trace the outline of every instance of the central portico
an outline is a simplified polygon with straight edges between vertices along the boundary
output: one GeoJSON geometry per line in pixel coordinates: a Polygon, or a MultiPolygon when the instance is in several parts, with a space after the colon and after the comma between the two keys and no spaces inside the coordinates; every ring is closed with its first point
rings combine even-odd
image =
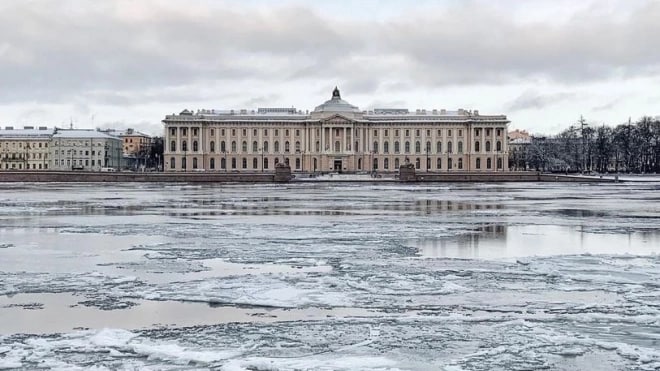
{"type": "Polygon", "coordinates": [[[507,167],[506,128],[508,121],[504,115],[489,116],[479,115],[478,111],[417,110],[413,112],[406,109],[388,108],[364,111],[342,99],[339,89],[335,86],[331,98],[308,113],[292,108],[260,108],[256,110],[199,110],[195,112],[186,110],[177,115],[169,115],[164,119],[166,144],[165,167],[166,171],[274,171],[276,163],[287,162],[294,172],[359,172],[364,171],[393,172],[406,162],[412,163],[419,171],[504,171],[507,167]]]}

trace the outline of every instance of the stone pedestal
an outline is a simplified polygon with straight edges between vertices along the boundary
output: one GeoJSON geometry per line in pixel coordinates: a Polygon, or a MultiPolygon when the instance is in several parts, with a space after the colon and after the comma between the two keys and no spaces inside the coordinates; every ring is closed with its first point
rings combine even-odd
{"type": "Polygon", "coordinates": [[[413,182],[417,181],[416,172],[415,168],[413,164],[405,164],[400,166],[399,171],[399,180],[402,182],[413,182]]]}
{"type": "Polygon", "coordinates": [[[292,175],[290,166],[284,163],[278,163],[275,168],[274,182],[281,183],[285,183],[290,181],[293,177],[292,175]]]}

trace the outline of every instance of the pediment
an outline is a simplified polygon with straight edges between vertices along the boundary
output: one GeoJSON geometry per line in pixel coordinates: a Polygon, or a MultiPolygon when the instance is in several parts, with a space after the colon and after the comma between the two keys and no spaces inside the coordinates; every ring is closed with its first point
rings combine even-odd
{"type": "Polygon", "coordinates": [[[324,124],[328,123],[329,124],[349,124],[353,122],[354,122],[354,120],[350,118],[340,114],[332,114],[332,115],[322,119],[320,121],[324,124]]]}

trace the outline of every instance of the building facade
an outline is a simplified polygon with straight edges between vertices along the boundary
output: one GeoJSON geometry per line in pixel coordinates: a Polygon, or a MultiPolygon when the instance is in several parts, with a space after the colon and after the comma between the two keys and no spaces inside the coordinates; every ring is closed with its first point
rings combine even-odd
{"type": "Polygon", "coordinates": [[[51,141],[54,131],[45,127],[39,127],[36,129],[31,126],[27,126],[22,129],[16,129],[7,126],[4,130],[0,130],[0,171],[33,170],[48,170],[50,167],[49,145],[51,141]]]}
{"type": "Polygon", "coordinates": [[[148,135],[130,128],[121,133],[119,136],[122,140],[123,144],[123,152],[124,156],[131,157],[135,157],[139,156],[142,152],[148,151],[152,143],[152,138],[148,135]]]}
{"type": "Polygon", "coordinates": [[[56,129],[53,135],[50,147],[51,151],[51,157],[53,162],[51,168],[54,170],[70,170],[99,171],[103,168],[112,168],[117,169],[121,166],[122,156],[122,140],[118,137],[110,135],[102,131],[96,130],[66,129],[56,129]]]}
{"type": "Polygon", "coordinates": [[[164,171],[273,171],[277,162],[289,163],[293,172],[394,172],[405,163],[412,163],[418,171],[440,172],[455,171],[508,171],[507,126],[509,122],[505,115],[480,115],[478,111],[417,110],[413,112],[406,109],[376,109],[372,111],[362,111],[342,99],[336,87],[330,99],[310,112],[304,112],[291,108],[260,108],[256,110],[203,110],[195,112],[185,110],[178,114],[169,115],[163,120],[165,132],[164,171]]]}

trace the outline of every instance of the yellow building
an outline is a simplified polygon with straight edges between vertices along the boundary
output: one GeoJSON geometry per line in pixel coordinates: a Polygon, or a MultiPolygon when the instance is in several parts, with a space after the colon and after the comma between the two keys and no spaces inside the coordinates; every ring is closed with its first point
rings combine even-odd
{"type": "Polygon", "coordinates": [[[294,172],[360,172],[364,171],[393,172],[406,162],[413,163],[418,171],[438,172],[457,171],[508,171],[507,126],[509,122],[505,115],[482,115],[477,111],[417,110],[413,112],[406,109],[375,109],[371,111],[362,111],[342,99],[339,90],[335,88],[330,99],[308,113],[291,108],[260,108],[256,110],[202,110],[195,112],[185,110],[179,114],[168,115],[163,121],[165,128],[164,171],[272,171],[278,162],[288,163],[294,172]]]}
{"type": "Polygon", "coordinates": [[[123,132],[119,135],[122,140],[123,144],[123,155],[129,157],[134,157],[139,155],[141,151],[145,151],[149,149],[152,143],[152,138],[150,136],[130,128],[123,132]]]}
{"type": "Polygon", "coordinates": [[[7,126],[4,130],[0,130],[0,171],[33,170],[48,170],[50,161],[49,150],[49,144],[52,138],[54,130],[43,127],[35,128],[31,126],[27,126],[22,129],[16,129],[7,126]]]}

